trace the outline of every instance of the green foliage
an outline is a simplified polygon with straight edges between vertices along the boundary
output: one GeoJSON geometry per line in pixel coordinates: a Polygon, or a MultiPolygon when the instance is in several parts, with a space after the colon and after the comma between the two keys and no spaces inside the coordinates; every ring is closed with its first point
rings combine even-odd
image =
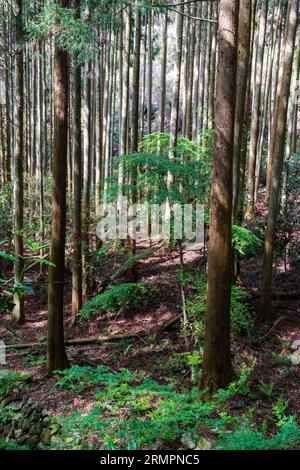
{"type": "Polygon", "coordinates": [[[102,31],[106,31],[112,26],[116,29],[121,26],[120,20],[117,12],[121,10],[125,1],[117,0],[89,0],[85,3],[90,6],[88,19],[84,9],[84,4],[80,20],[75,17],[75,10],[71,8],[62,8],[53,0],[47,0],[39,11],[32,11],[32,16],[27,28],[27,34],[30,39],[41,38],[45,38],[51,35],[55,35],[58,46],[72,54],[78,63],[82,63],[92,59],[97,53],[99,49],[99,43],[97,33],[97,27],[102,31]]]}
{"type": "MultiPolygon", "coordinates": [[[[0,278],[0,311],[9,310],[13,309],[13,297],[15,293],[33,292],[33,286],[34,282],[30,280],[24,280],[16,284],[13,277],[8,279],[4,279],[0,278]]],[[[24,246],[30,252],[30,256],[23,256],[23,268],[20,277],[22,278],[27,271],[37,265],[54,266],[53,264],[45,258],[36,257],[36,254],[39,254],[42,249],[48,248],[49,244],[41,245],[36,242],[25,241],[24,246]]],[[[17,260],[16,255],[8,253],[9,246],[6,251],[0,251],[0,258],[7,260],[13,265],[17,260]]],[[[7,243],[5,240],[0,243],[0,247],[4,247],[7,243]]],[[[11,270],[13,270],[13,266],[11,266],[11,270]]],[[[38,281],[34,283],[39,283],[38,281]]]]}
{"type": "Polygon", "coordinates": [[[234,285],[233,284],[231,294],[231,327],[233,332],[244,332],[249,333],[253,327],[254,324],[253,313],[249,304],[247,301],[250,297],[250,294],[234,285]]]}
{"type": "Polygon", "coordinates": [[[224,414],[225,402],[238,392],[248,378],[252,370],[244,367],[239,378],[226,390],[220,390],[211,401],[204,401],[202,392],[195,388],[190,391],[185,390],[181,392],[174,390],[173,384],[163,385],[140,373],[136,374],[125,369],[113,374],[109,369],[102,366],[95,369],[88,367],[80,368],[76,366],[70,369],[59,373],[59,385],[65,388],[82,391],[84,386],[95,385],[100,386],[96,395],[97,404],[87,413],[83,413],[77,410],[71,415],[60,420],[64,431],[62,448],[72,448],[77,447],[94,449],[99,447],[109,449],[148,449],[166,446],[171,443],[177,442],[182,434],[188,432],[200,439],[203,426],[217,436],[228,424],[232,425],[237,419],[224,414]]]}
{"type": "Polygon", "coordinates": [[[99,314],[100,312],[117,313],[121,310],[124,312],[137,307],[142,301],[145,305],[150,288],[150,286],[144,283],[140,282],[138,283],[124,283],[111,286],[103,293],[98,295],[87,302],[82,308],[79,313],[79,317],[80,321],[85,321],[93,315],[99,314]]]}
{"type": "Polygon", "coordinates": [[[20,445],[18,444],[14,441],[10,441],[6,442],[5,439],[0,438],[0,449],[3,450],[18,451],[27,450],[31,449],[28,446],[24,445],[20,445]]]}
{"type": "MultiPolygon", "coordinates": [[[[177,203],[182,204],[192,202],[204,202],[209,191],[212,157],[212,151],[209,145],[204,151],[198,143],[179,137],[176,147],[170,150],[169,146],[170,134],[155,133],[145,137],[141,143],[141,152],[116,158],[115,159],[115,166],[122,164],[125,175],[125,180],[132,182],[124,184],[120,187],[117,180],[117,171],[109,180],[108,198],[111,202],[115,200],[120,190],[130,199],[131,193],[139,191],[141,203],[145,201],[155,204],[164,203],[168,198],[171,204],[177,203]],[[169,188],[167,181],[169,173],[174,176],[174,183],[169,188]],[[161,145],[159,154],[158,149],[159,141],[161,145]],[[169,157],[172,151],[172,158],[169,157]],[[130,178],[134,174],[134,179],[130,178]]],[[[212,135],[209,140],[212,141],[212,135]]]]}
{"type": "Polygon", "coordinates": [[[116,386],[122,383],[130,383],[135,382],[143,377],[143,373],[135,374],[126,369],[120,369],[118,374],[111,371],[108,367],[99,365],[95,368],[88,366],[82,367],[75,365],[70,368],[62,371],[56,371],[55,374],[57,380],[56,384],[62,388],[79,392],[83,391],[83,390],[95,385],[105,385],[108,387],[116,386]]]}
{"type": "Polygon", "coordinates": [[[283,449],[289,449],[295,447],[295,445],[299,443],[300,439],[300,430],[294,417],[286,417],[286,418],[279,428],[275,436],[271,438],[266,437],[265,432],[257,429],[250,429],[250,423],[245,423],[236,430],[231,433],[225,434],[217,441],[216,449],[229,450],[260,450],[283,449]]]}
{"type": "Polygon", "coordinates": [[[235,250],[241,255],[251,255],[256,254],[261,247],[262,243],[260,239],[250,230],[244,227],[233,225],[232,228],[232,245],[235,250]]]}
{"type": "Polygon", "coordinates": [[[261,382],[259,386],[259,389],[262,394],[269,398],[272,396],[274,387],[274,383],[272,383],[268,384],[262,381],[261,382]]]}
{"type": "MultiPolygon", "coordinates": [[[[39,209],[40,207],[41,184],[40,179],[35,175],[31,175],[25,172],[24,177],[24,213],[27,217],[24,217],[24,226],[23,231],[24,239],[29,240],[34,240],[39,233],[39,239],[35,241],[41,243],[41,218],[39,209]],[[32,203],[33,200],[37,202],[38,206],[32,203]]],[[[52,181],[50,175],[43,175],[43,226],[43,244],[45,240],[50,240],[51,222],[51,191],[52,181]]]]}
{"type": "Polygon", "coordinates": [[[13,219],[12,208],[12,201],[13,193],[12,195],[13,190],[12,183],[8,182],[1,188],[0,195],[0,239],[7,238],[11,238],[12,234],[12,228],[13,230],[12,223],[13,219]]]}
{"type": "Polygon", "coordinates": [[[113,281],[120,276],[124,274],[131,268],[135,265],[137,261],[144,259],[150,256],[154,253],[154,249],[147,249],[142,252],[138,254],[128,257],[126,261],[122,264],[122,266],[115,271],[111,277],[112,282],[113,281]]]}
{"type": "MultiPolygon", "coordinates": [[[[206,306],[206,298],[207,288],[205,275],[192,275],[184,272],[183,279],[184,284],[191,289],[192,293],[187,299],[187,306],[188,324],[185,329],[188,331],[183,331],[184,334],[188,334],[193,338],[196,343],[200,340],[204,338],[205,316],[206,306]]],[[[253,326],[253,316],[249,304],[247,300],[250,296],[247,292],[242,290],[233,284],[231,294],[231,328],[233,332],[244,332],[249,333],[253,326]]]]}
{"type": "Polygon", "coordinates": [[[0,372],[0,397],[3,397],[17,386],[18,386],[19,389],[24,389],[28,380],[30,376],[30,374],[26,372],[17,372],[9,370],[5,370],[0,372]]]}

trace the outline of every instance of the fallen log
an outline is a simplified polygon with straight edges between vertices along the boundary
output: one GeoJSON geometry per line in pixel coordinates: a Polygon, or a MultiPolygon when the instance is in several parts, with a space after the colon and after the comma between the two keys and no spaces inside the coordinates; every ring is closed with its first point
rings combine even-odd
{"type": "MultiPolygon", "coordinates": [[[[93,336],[85,338],[81,338],[65,339],[65,346],[70,346],[80,344],[86,344],[106,342],[113,341],[117,341],[125,339],[144,337],[150,334],[156,333],[158,334],[162,332],[172,325],[180,320],[182,316],[178,315],[175,317],[170,319],[161,325],[159,326],[157,330],[142,331],[135,333],[127,333],[112,335],[103,335],[93,336]]],[[[47,342],[43,341],[43,342],[22,343],[10,344],[6,344],[6,350],[11,349],[21,349],[37,347],[45,347],[47,342]]]]}
{"type": "MultiPolygon", "coordinates": [[[[300,299],[300,291],[282,292],[278,291],[280,292],[273,292],[271,295],[272,299],[300,299]]],[[[260,297],[260,293],[253,293],[251,297],[256,298],[260,297]]]]}

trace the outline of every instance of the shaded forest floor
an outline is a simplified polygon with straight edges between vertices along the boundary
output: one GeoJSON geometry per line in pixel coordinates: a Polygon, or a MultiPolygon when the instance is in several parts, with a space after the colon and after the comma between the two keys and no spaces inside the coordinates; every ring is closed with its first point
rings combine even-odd
{"type": "MultiPolygon", "coordinates": [[[[70,309],[70,277],[66,284],[65,335],[67,339],[102,334],[136,333],[136,338],[98,344],[67,346],[67,353],[71,364],[88,365],[106,365],[114,371],[125,368],[135,372],[141,370],[160,383],[174,382],[176,388],[192,386],[190,370],[180,359],[180,354],[185,351],[184,339],[180,336],[178,322],[155,336],[161,324],[181,313],[181,294],[178,280],[179,254],[176,250],[167,252],[159,250],[147,258],[138,262],[138,280],[159,284],[159,291],[152,293],[147,304],[128,314],[120,314],[109,319],[102,315],[93,318],[85,324],[72,327],[70,309]]],[[[253,396],[235,396],[228,404],[231,415],[256,404],[255,420],[258,425],[270,415],[275,399],[281,396],[288,401],[287,413],[300,418],[299,392],[300,388],[300,366],[290,361],[290,355],[294,352],[291,348],[293,341],[300,340],[300,298],[289,297],[290,292],[300,291],[300,226],[296,222],[288,245],[278,253],[274,273],[273,292],[284,294],[273,300],[274,319],[266,327],[254,330],[250,335],[235,335],[232,348],[236,367],[255,355],[257,363],[250,379],[253,396]]],[[[74,410],[74,406],[88,411],[94,402],[96,387],[92,386],[82,393],[70,390],[58,389],[55,378],[49,377],[45,371],[45,359],[44,346],[25,350],[8,351],[8,367],[18,370],[28,371],[32,377],[26,394],[38,400],[55,416],[67,415],[74,410]]],[[[26,306],[26,324],[19,327],[12,326],[9,314],[1,314],[0,336],[7,343],[23,343],[41,341],[46,338],[47,293],[45,285],[36,285],[34,294],[27,295],[26,306]]],[[[261,271],[261,256],[241,259],[238,284],[250,293],[254,312],[257,304],[261,271]]],[[[91,268],[91,280],[93,295],[102,291],[108,275],[124,262],[125,253],[108,255],[100,266],[91,268]]],[[[184,254],[185,268],[192,273],[205,270],[205,257],[195,252],[184,254]]],[[[257,215],[257,224],[263,226],[264,209],[262,205],[257,215]]],[[[278,236],[279,244],[284,235],[280,230],[278,236]]]]}

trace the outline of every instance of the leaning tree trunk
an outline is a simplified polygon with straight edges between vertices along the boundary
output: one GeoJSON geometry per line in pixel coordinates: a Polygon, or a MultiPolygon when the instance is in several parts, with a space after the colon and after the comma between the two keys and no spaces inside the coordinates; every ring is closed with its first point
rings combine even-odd
{"type": "Polygon", "coordinates": [[[272,273],[274,242],[278,205],[282,174],[287,118],[288,104],[288,100],[290,89],[294,48],[299,4],[299,0],[292,0],[290,3],[285,32],[284,44],[281,57],[280,71],[279,75],[280,79],[277,90],[276,107],[277,119],[273,120],[276,127],[272,133],[275,140],[273,145],[274,155],[270,156],[273,161],[273,169],[270,190],[267,225],[264,245],[263,268],[262,282],[259,309],[259,320],[266,321],[270,318],[271,308],[271,295],[272,273]]]}
{"type": "MultiPolygon", "coordinates": [[[[14,267],[14,277],[16,286],[23,281],[23,270],[24,266],[23,251],[23,173],[24,149],[24,139],[23,112],[24,108],[23,71],[23,43],[22,0],[16,0],[16,91],[16,110],[15,133],[15,151],[14,174],[14,245],[16,260],[14,267]]],[[[13,320],[19,323],[25,322],[24,307],[24,291],[18,290],[14,296],[13,320]]]]}
{"type": "MultiPolygon", "coordinates": [[[[49,371],[65,369],[68,365],[64,342],[63,309],[64,271],[66,227],[66,194],[67,160],[68,116],[68,97],[69,85],[68,62],[68,52],[62,51],[56,43],[54,57],[54,144],[53,167],[52,198],[52,215],[50,261],[52,263],[49,268],[48,309],[48,328],[47,351],[47,370],[49,371]]],[[[63,8],[69,7],[69,0],[58,0],[58,5],[63,8]]]]}
{"type": "Polygon", "coordinates": [[[212,180],[209,241],[208,268],[208,283],[205,338],[203,364],[202,386],[207,387],[210,393],[215,392],[218,388],[227,386],[233,378],[233,373],[230,356],[230,312],[232,253],[231,246],[232,185],[234,124],[235,113],[238,27],[239,0],[220,0],[219,7],[219,50],[217,74],[214,159],[212,180]]]}

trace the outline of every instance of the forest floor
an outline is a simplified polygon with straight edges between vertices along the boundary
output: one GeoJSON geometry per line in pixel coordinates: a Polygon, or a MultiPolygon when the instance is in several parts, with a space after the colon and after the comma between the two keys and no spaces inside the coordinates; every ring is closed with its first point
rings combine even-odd
{"type": "MultiPolygon", "coordinates": [[[[177,275],[180,264],[179,254],[176,250],[167,252],[159,250],[147,258],[138,262],[138,280],[159,284],[159,291],[152,293],[148,303],[129,314],[121,314],[108,319],[102,314],[81,325],[71,326],[70,278],[66,286],[65,331],[66,338],[81,338],[102,334],[111,335],[129,332],[137,334],[135,338],[91,344],[67,346],[67,353],[71,364],[88,365],[106,365],[114,371],[125,368],[134,372],[144,370],[148,376],[163,384],[175,379],[176,387],[192,385],[189,369],[177,359],[185,349],[184,339],[180,336],[178,322],[155,336],[161,324],[181,313],[181,294],[177,275]]],[[[288,402],[287,413],[300,418],[300,366],[288,360],[293,352],[291,345],[296,340],[300,340],[300,296],[290,296],[291,292],[299,291],[300,281],[300,225],[296,223],[289,241],[290,252],[286,255],[286,249],[278,255],[274,272],[273,292],[283,294],[273,300],[273,320],[265,327],[248,336],[240,334],[234,336],[233,353],[240,361],[256,356],[257,363],[250,379],[256,402],[255,420],[259,425],[269,416],[276,397],[283,396],[288,402]]],[[[45,354],[44,345],[37,348],[12,350],[7,353],[8,366],[19,371],[28,371],[32,377],[26,394],[41,402],[52,415],[61,416],[71,413],[74,409],[74,403],[84,410],[89,410],[94,401],[96,386],[88,388],[83,393],[56,387],[56,379],[47,375],[45,369],[45,354]]],[[[19,327],[12,325],[9,314],[1,314],[0,337],[7,343],[28,343],[45,340],[47,332],[47,295],[45,285],[37,285],[33,294],[26,295],[26,324],[19,327]]],[[[238,283],[252,295],[251,302],[255,310],[258,298],[261,272],[261,256],[242,259],[238,283]]],[[[92,268],[93,295],[100,292],[107,279],[107,273],[113,272],[124,260],[124,254],[110,254],[100,266],[92,268]]],[[[184,254],[185,268],[192,273],[206,268],[204,255],[193,252],[184,254]]],[[[240,408],[251,406],[252,397],[243,397],[243,402],[237,395],[229,403],[231,413],[239,412],[240,408]]],[[[264,210],[263,205],[257,215],[257,219],[263,224],[264,210]]]]}

